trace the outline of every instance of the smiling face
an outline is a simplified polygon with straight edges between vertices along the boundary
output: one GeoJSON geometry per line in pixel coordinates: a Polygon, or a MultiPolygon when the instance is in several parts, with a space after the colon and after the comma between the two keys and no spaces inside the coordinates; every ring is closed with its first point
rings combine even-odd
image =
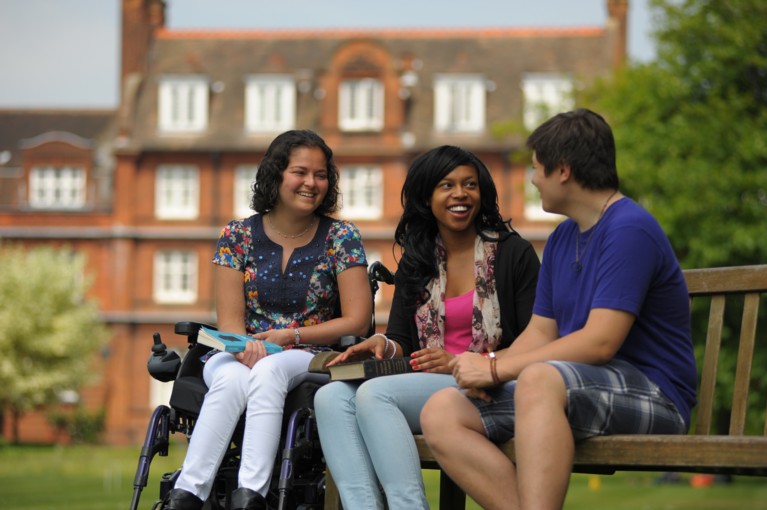
{"type": "Polygon", "coordinates": [[[324,153],[317,147],[298,147],[292,150],[287,167],[282,174],[282,181],[279,188],[279,196],[277,207],[291,210],[299,214],[311,214],[321,205],[327,193],[329,184],[328,179],[327,163],[324,153]]]}
{"type": "Polygon", "coordinates": [[[455,233],[469,232],[474,236],[474,220],[479,212],[481,198],[477,171],[473,166],[463,165],[457,167],[439,181],[432,194],[430,201],[430,208],[437,222],[440,233],[443,237],[450,232],[455,233]]]}

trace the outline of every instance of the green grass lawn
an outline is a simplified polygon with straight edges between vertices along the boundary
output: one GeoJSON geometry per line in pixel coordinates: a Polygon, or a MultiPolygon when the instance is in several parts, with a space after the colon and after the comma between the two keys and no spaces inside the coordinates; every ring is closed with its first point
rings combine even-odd
{"type": "MultiPolygon", "coordinates": [[[[564,510],[758,510],[767,510],[767,478],[737,477],[731,484],[717,484],[703,488],[693,488],[689,482],[691,475],[683,474],[679,483],[673,484],[658,484],[659,473],[635,473],[623,472],[612,475],[596,475],[574,474],[571,481],[564,510]]],[[[424,470],[424,476],[429,500],[432,508],[436,509],[438,500],[438,472],[433,470],[424,470]]],[[[477,510],[482,507],[470,500],[466,510],[477,510]]]]}
{"type": "MultiPolygon", "coordinates": [[[[125,510],[130,505],[133,489],[133,480],[140,448],[85,447],[0,446],[0,508],[5,510],[125,510]]],[[[683,483],[668,485],[657,485],[657,473],[621,473],[611,476],[573,475],[565,510],[589,509],[634,510],[767,510],[767,479],[746,477],[738,477],[732,483],[694,489],[688,482],[690,475],[683,475],[683,483]]],[[[161,474],[179,467],[186,449],[183,442],[173,443],[169,458],[156,457],[152,464],[149,485],[142,494],[140,509],[149,510],[157,495],[161,474]]],[[[424,473],[429,500],[436,510],[438,500],[438,472],[427,469],[424,473]]],[[[479,505],[469,502],[467,509],[479,509],[479,505]]]]}

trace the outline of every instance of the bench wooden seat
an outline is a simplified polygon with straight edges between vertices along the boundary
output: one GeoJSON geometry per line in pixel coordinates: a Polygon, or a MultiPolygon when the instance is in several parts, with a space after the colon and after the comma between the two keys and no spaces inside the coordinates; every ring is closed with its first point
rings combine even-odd
{"type": "MultiPolygon", "coordinates": [[[[698,406],[693,411],[693,426],[689,435],[617,435],[591,438],[578,443],[576,447],[573,470],[577,472],[608,474],[618,471],[672,471],[761,476],[767,476],[767,422],[765,418],[767,395],[758,395],[758,405],[749,410],[749,390],[752,379],[752,366],[757,340],[761,349],[767,348],[767,324],[763,324],[757,334],[761,297],[767,290],[767,265],[684,270],[691,300],[709,299],[705,342],[699,372],[698,406]],[[717,382],[726,379],[735,381],[727,434],[712,430],[717,382]],[[719,364],[722,343],[737,349],[734,373],[725,373],[719,364]],[[760,435],[746,435],[746,426],[749,413],[761,419],[760,435]],[[728,322],[726,312],[730,307],[739,315],[739,325],[728,322]]],[[[465,509],[465,494],[442,472],[440,476],[440,510],[465,509]]],[[[423,437],[418,434],[415,438],[423,468],[439,468],[423,437]]],[[[514,444],[512,440],[500,446],[510,459],[514,459],[514,444]]],[[[337,500],[326,500],[326,510],[337,508],[337,500]]],[[[761,306],[763,316],[766,306],[761,306]]]]}

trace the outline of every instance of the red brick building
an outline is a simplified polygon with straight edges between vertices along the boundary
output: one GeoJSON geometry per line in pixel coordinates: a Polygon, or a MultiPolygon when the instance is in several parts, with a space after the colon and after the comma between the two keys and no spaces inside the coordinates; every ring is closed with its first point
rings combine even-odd
{"type": "MultiPolygon", "coordinates": [[[[537,194],[529,185],[527,156],[522,157],[525,133],[552,113],[573,108],[578,90],[625,61],[627,0],[605,0],[609,15],[605,27],[530,29],[467,29],[183,31],[166,29],[163,0],[122,0],[122,97],[117,111],[0,111],[0,239],[30,244],[68,244],[87,253],[102,316],[113,332],[111,342],[96,362],[103,375],[100,383],[81,391],[82,402],[90,408],[106,408],[108,443],[134,444],[142,440],[151,411],[168,390],[149,378],[145,368],[153,333],[158,330],[168,344],[182,351],[185,343],[171,333],[177,320],[215,321],[210,260],[220,228],[233,218],[248,215],[248,191],[263,153],[275,135],[293,127],[318,131],[334,150],[340,171],[344,207],[339,214],[360,227],[369,257],[395,269],[391,239],[401,208],[398,195],[409,163],[416,155],[441,144],[457,144],[476,153],[490,168],[499,190],[502,214],[513,219],[514,228],[541,248],[556,219],[542,214],[537,194]]],[[[53,441],[42,413],[33,413],[21,424],[22,441],[53,441]]],[[[392,289],[384,288],[378,304],[379,325],[384,325],[392,289]]]]}

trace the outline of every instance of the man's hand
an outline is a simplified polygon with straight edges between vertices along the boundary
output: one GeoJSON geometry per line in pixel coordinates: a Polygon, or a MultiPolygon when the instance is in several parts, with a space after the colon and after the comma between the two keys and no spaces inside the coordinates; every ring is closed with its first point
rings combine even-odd
{"type": "Polygon", "coordinates": [[[466,352],[456,356],[450,364],[454,378],[460,387],[464,389],[475,388],[483,388],[493,386],[493,381],[490,366],[490,360],[482,355],[477,353],[470,353],[466,352]]]}

